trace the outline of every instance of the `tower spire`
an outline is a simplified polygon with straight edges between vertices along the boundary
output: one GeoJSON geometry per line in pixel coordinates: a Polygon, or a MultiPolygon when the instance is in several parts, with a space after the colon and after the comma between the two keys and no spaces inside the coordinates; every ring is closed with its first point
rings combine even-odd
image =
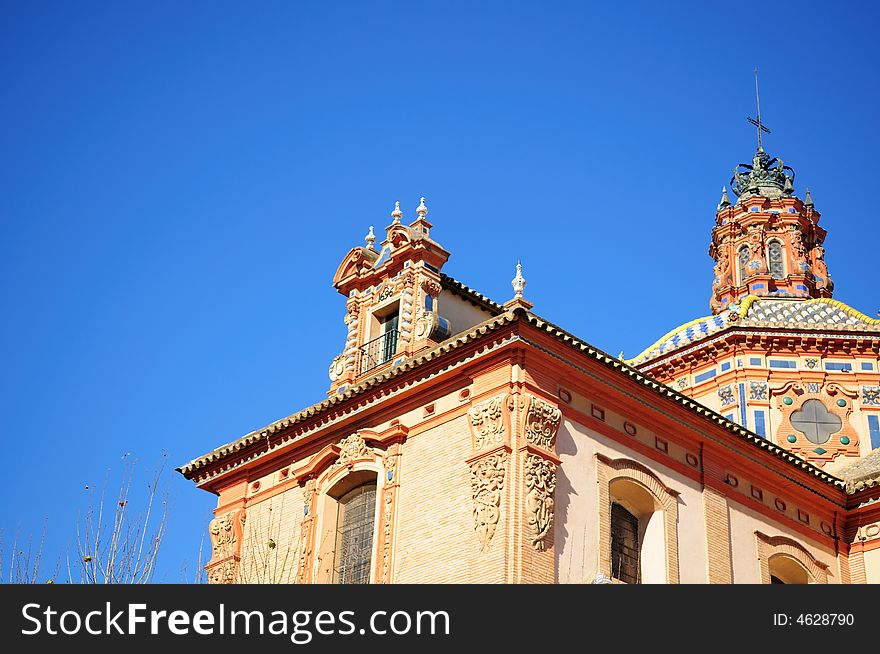
{"type": "Polygon", "coordinates": [[[754,70],[757,114],[757,120],[747,116],[747,120],[752,124],[756,126],[757,132],[757,152],[763,152],[762,141],[762,132],[770,133],[769,129],[762,124],[761,117],[760,102],[758,76],[757,66],[754,70]]]}

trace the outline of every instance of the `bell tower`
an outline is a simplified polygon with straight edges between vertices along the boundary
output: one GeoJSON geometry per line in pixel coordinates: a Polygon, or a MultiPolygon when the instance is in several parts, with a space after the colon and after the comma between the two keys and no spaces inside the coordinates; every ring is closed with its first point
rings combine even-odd
{"type": "Polygon", "coordinates": [[[758,72],[755,68],[756,118],[747,118],[757,131],[757,150],[750,164],[739,164],[735,168],[729,185],[739,200],[732,205],[724,187],[717,209],[709,252],[715,263],[710,305],[714,314],[719,314],[747,296],[794,298],[831,298],[833,287],[825,264],[823,243],[826,231],[817,225],[821,215],[815,210],[809,189],[802,200],[794,195],[794,171],[780,159],[770,157],[763,149],[762,135],[770,132],[761,119],[758,72]]]}
{"type": "Polygon", "coordinates": [[[725,187],[718,205],[709,252],[715,263],[710,304],[713,313],[719,314],[748,295],[779,298],[831,298],[833,287],[825,262],[823,242],[827,232],[818,224],[820,215],[814,206],[808,189],[803,199],[794,195],[794,172],[779,159],[770,157],[760,146],[750,164],[738,164],[731,180],[731,189],[738,197],[737,203],[731,204],[725,187]]]}
{"type": "Polygon", "coordinates": [[[339,266],[334,277],[334,287],[347,298],[345,321],[347,336],[343,351],[331,363],[329,374],[331,381],[329,395],[343,392],[352,385],[402,361],[407,357],[438,343],[451,335],[451,323],[439,315],[439,298],[441,291],[441,269],[450,254],[431,238],[431,224],[427,219],[428,210],[423,196],[416,210],[417,218],[408,225],[402,223],[403,213],[397,201],[391,214],[392,222],[385,229],[386,237],[376,249],[376,238],[372,225],[365,239],[366,245],[351,249],[339,266]]]}

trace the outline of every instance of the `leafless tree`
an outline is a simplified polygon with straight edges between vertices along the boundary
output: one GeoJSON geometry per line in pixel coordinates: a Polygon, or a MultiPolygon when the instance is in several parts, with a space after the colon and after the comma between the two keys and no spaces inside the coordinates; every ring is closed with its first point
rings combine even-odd
{"type": "Polygon", "coordinates": [[[136,494],[134,504],[143,506],[142,511],[134,511],[130,500],[137,462],[125,456],[123,475],[116,498],[107,495],[109,472],[98,496],[95,488],[87,486],[89,504],[85,513],[79,517],[77,528],[77,560],[72,563],[68,557],[68,579],[70,583],[107,584],[128,584],[149,583],[155,573],[159,551],[167,529],[169,502],[169,488],[161,479],[166,465],[165,454],[155,469],[146,489],[146,497],[142,501],[136,494]]]}
{"type": "Polygon", "coordinates": [[[45,577],[42,576],[41,569],[48,521],[44,520],[39,541],[35,546],[32,537],[28,537],[26,549],[19,549],[19,532],[16,532],[12,545],[7,573],[3,574],[4,560],[4,545],[2,533],[0,533],[0,577],[5,578],[7,584],[19,584],[54,583],[58,575],[60,562],[55,567],[51,574],[45,577]]]}
{"type": "Polygon", "coordinates": [[[205,569],[206,562],[204,556],[205,535],[200,541],[195,570],[191,577],[188,567],[188,563],[186,560],[181,566],[181,583],[192,584],[203,584],[207,582],[207,577],[205,569]]]}

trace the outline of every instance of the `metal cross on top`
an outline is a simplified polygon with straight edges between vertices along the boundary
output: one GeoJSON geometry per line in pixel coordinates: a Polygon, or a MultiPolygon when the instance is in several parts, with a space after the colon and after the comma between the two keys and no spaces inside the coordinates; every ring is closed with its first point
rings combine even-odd
{"type": "Polygon", "coordinates": [[[757,130],[758,151],[762,151],[762,132],[770,133],[770,130],[762,124],[761,120],[759,91],[758,84],[758,71],[757,67],[754,71],[755,77],[756,100],[757,108],[757,119],[747,117],[748,122],[756,126],[757,130]]]}

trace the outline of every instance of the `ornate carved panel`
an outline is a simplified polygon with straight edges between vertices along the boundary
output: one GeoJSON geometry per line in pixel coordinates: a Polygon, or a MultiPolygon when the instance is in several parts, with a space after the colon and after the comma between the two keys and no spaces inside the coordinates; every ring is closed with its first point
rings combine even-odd
{"type": "Polygon", "coordinates": [[[381,564],[376,566],[376,583],[391,583],[393,539],[397,497],[399,485],[399,469],[400,447],[395,444],[390,447],[382,459],[385,478],[382,493],[378,551],[381,557],[381,564]]]}
{"type": "Polygon", "coordinates": [[[505,442],[506,436],[504,409],[504,395],[499,395],[495,397],[473,405],[468,411],[469,422],[473,437],[474,449],[479,450],[492,448],[505,442]]]}
{"type": "Polygon", "coordinates": [[[779,445],[803,457],[820,467],[840,456],[859,457],[859,435],[849,420],[852,410],[853,401],[859,397],[857,391],[844,388],[838,384],[832,383],[820,386],[814,383],[789,382],[779,387],[770,388],[772,402],[782,412],[782,419],[776,433],[776,440],[779,445]]]}
{"type": "Polygon", "coordinates": [[[310,576],[312,556],[312,534],[314,523],[314,513],[316,485],[315,479],[306,480],[303,493],[303,518],[301,523],[300,540],[298,551],[299,556],[296,583],[302,584],[310,582],[310,576]]]}
{"type": "Polygon", "coordinates": [[[342,466],[357,460],[373,458],[373,451],[368,447],[363,439],[359,434],[355,433],[343,439],[339,444],[340,450],[340,454],[334,466],[342,466]]]}
{"type": "Polygon", "coordinates": [[[502,494],[504,486],[507,462],[510,454],[504,450],[488,455],[470,463],[470,472],[472,487],[474,529],[480,543],[480,551],[487,551],[500,519],[502,494]]]}
{"type": "Polygon", "coordinates": [[[245,509],[235,509],[212,520],[209,525],[209,533],[212,545],[212,559],[206,567],[209,583],[234,583],[237,577],[243,538],[243,529],[246,517],[245,509]]]}
{"type": "Polygon", "coordinates": [[[554,450],[555,438],[561,422],[561,413],[560,409],[536,397],[529,395],[529,407],[526,417],[524,431],[526,439],[529,443],[542,447],[550,451],[554,450]]]}
{"type": "Polygon", "coordinates": [[[532,533],[531,542],[533,547],[537,550],[543,550],[547,547],[545,541],[552,526],[554,511],[554,493],[556,485],[556,464],[535,454],[525,453],[525,508],[528,525],[532,533]]]}

